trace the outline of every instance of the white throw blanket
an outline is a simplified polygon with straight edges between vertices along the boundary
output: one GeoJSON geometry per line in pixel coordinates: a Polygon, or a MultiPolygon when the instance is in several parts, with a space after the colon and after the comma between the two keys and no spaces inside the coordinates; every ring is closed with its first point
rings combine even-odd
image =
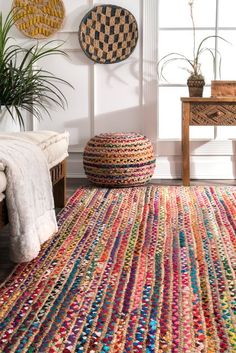
{"type": "Polygon", "coordinates": [[[4,170],[7,178],[6,199],[8,210],[10,229],[10,245],[11,259],[18,263],[30,261],[36,257],[40,250],[40,245],[52,236],[57,230],[56,216],[55,215],[51,181],[49,170],[45,156],[39,147],[31,143],[9,137],[0,137],[0,170],[4,170]]]}

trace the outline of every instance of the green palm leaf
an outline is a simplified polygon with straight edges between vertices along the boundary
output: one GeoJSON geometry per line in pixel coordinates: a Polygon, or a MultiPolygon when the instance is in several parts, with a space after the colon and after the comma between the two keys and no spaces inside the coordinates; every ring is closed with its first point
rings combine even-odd
{"type": "Polygon", "coordinates": [[[15,22],[14,13],[14,8],[7,16],[4,23],[2,13],[0,13],[0,106],[4,105],[9,113],[12,119],[18,121],[20,126],[24,128],[23,111],[26,111],[39,120],[43,119],[44,115],[51,117],[50,112],[50,108],[55,105],[64,109],[67,105],[67,100],[61,89],[58,86],[58,84],[67,85],[73,88],[73,86],[65,80],[44,69],[40,68],[40,60],[51,55],[67,55],[61,48],[64,43],[53,40],[40,46],[38,42],[29,48],[23,48],[18,45],[9,45],[10,36],[9,33],[15,22]]]}

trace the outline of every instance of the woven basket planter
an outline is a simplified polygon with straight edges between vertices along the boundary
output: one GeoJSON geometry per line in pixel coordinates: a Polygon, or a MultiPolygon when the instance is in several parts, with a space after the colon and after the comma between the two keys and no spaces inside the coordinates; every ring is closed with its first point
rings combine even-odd
{"type": "Polygon", "coordinates": [[[187,83],[189,90],[189,96],[192,97],[202,97],[203,93],[203,87],[204,89],[205,82],[204,78],[198,79],[190,77],[187,81],[187,83]]]}
{"type": "Polygon", "coordinates": [[[148,182],[151,178],[153,174],[155,166],[155,161],[153,147],[150,141],[146,137],[136,133],[109,133],[96,136],[87,143],[84,153],[83,160],[85,172],[89,180],[93,183],[97,185],[113,187],[124,187],[142,185],[148,182]]]}

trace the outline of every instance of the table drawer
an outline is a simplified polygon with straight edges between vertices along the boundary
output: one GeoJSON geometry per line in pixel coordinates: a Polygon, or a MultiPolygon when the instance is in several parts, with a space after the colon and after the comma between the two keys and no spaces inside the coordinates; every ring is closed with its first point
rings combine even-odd
{"type": "Polygon", "coordinates": [[[208,126],[215,125],[236,125],[236,103],[216,103],[218,104],[210,103],[202,103],[192,103],[190,106],[190,120],[189,124],[192,125],[210,125],[208,126]]]}

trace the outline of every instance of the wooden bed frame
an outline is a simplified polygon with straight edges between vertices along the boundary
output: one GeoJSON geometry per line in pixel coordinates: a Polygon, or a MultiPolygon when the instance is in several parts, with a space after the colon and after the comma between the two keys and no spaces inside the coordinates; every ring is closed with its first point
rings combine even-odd
{"type": "MultiPolygon", "coordinates": [[[[50,169],[51,178],[53,187],[53,193],[55,205],[55,208],[62,208],[65,206],[66,200],[66,160],[65,160],[58,164],[54,167],[50,169]]],[[[0,204],[0,229],[8,223],[8,219],[6,201],[4,198],[3,200],[0,204]]]]}

